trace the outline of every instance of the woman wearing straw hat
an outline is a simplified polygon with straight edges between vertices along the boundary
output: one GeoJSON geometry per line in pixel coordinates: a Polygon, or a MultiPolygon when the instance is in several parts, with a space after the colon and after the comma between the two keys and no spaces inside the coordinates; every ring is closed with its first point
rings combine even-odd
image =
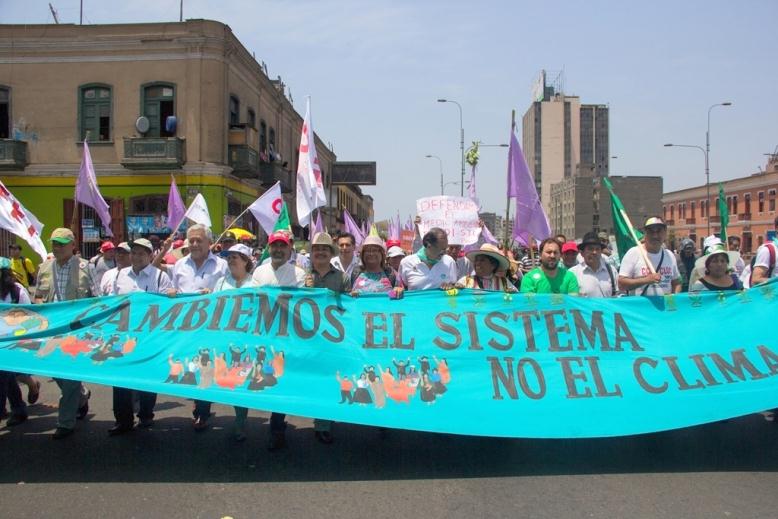
{"type": "Polygon", "coordinates": [[[509,262],[505,255],[495,246],[491,244],[485,243],[479,249],[471,251],[466,255],[468,259],[473,265],[474,273],[460,278],[457,283],[457,287],[477,289],[492,291],[517,292],[516,288],[508,281],[506,277],[495,275],[499,271],[507,271],[509,267],[509,262]]]}
{"type": "Polygon", "coordinates": [[[743,287],[736,275],[731,272],[730,266],[733,266],[739,258],[739,253],[735,251],[727,251],[725,246],[721,243],[717,243],[708,248],[705,255],[698,259],[695,263],[695,269],[701,277],[691,285],[690,292],[732,290],[741,290],[743,287]]]}

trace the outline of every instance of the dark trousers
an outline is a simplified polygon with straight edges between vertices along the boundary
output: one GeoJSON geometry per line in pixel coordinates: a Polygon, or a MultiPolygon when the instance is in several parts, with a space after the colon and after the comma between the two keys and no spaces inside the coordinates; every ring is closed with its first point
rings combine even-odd
{"type": "Polygon", "coordinates": [[[271,432],[275,433],[276,432],[282,433],[286,430],[285,414],[272,412],[270,419],[270,428],[271,432]]]}
{"type": "Polygon", "coordinates": [[[195,400],[194,403],[193,417],[196,419],[201,418],[205,420],[209,419],[211,415],[211,402],[199,400],[195,400]]]}
{"type": "Polygon", "coordinates": [[[11,415],[26,415],[26,404],[22,398],[21,390],[16,380],[16,373],[5,371],[0,371],[0,404],[4,409],[6,400],[9,402],[11,415]]]}
{"type": "Polygon", "coordinates": [[[154,415],[154,407],[156,403],[157,394],[143,391],[135,391],[130,389],[113,387],[113,410],[116,423],[124,425],[132,425],[134,422],[133,395],[137,392],[139,399],[139,409],[138,418],[142,419],[153,419],[154,415]]]}

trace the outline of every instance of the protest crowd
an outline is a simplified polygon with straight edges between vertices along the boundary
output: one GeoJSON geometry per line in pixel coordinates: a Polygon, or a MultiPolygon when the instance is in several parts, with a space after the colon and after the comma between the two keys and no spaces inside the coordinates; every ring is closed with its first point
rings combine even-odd
{"type": "MultiPolygon", "coordinates": [[[[320,230],[310,238],[309,249],[296,250],[292,233],[282,229],[270,233],[263,249],[256,241],[240,240],[229,230],[216,239],[207,225],[193,224],[181,238],[154,236],[121,243],[103,242],[95,258],[81,259],[73,231],[58,227],[50,235],[51,257],[35,269],[29,259],[20,257],[20,247],[13,243],[6,257],[0,258],[0,296],[5,304],[39,304],[142,292],[165,294],[171,297],[268,286],[323,288],[357,298],[364,293],[382,293],[397,301],[408,291],[431,290],[472,290],[564,295],[591,298],[662,296],[684,292],[741,290],[776,277],[774,243],[762,244],[749,265],[739,256],[739,238],[731,235],[724,244],[716,235],[706,238],[702,251],[695,251],[693,242],[684,239],[676,252],[666,247],[667,226],[659,216],[644,221],[640,243],[623,252],[616,250],[607,233],[588,232],[578,240],[559,235],[522,247],[500,247],[485,231],[477,243],[465,246],[450,243],[446,231],[435,226],[420,234],[417,216],[415,238],[410,250],[404,250],[396,236],[385,240],[374,228],[366,237],[343,231],[333,236],[320,230]]],[[[41,383],[30,375],[0,371],[0,411],[7,427],[15,427],[27,421],[27,406],[37,403],[41,383]],[[23,399],[20,383],[28,388],[23,399]]],[[[152,427],[157,394],[116,387],[113,391],[114,426],[107,433],[112,436],[124,434],[138,427],[152,427]]],[[[55,379],[61,391],[55,439],[67,438],[88,414],[90,391],[79,381],[55,379]]],[[[418,367],[410,360],[396,362],[386,372],[396,379],[408,378],[421,388],[422,399],[429,401],[446,390],[438,369],[431,370],[425,358],[418,367]]],[[[386,398],[373,373],[367,371],[352,378],[338,376],[344,403],[358,404],[386,398]]],[[[250,379],[259,386],[274,384],[281,369],[259,350],[250,379]]],[[[272,413],[268,448],[274,450],[285,446],[285,414],[272,413]]],[[[212,403],[195,400],[192,414],[194,431],[207,431],[212,403]]],[[[332,421],[318,419],[314,421],[314,435],[323,444],[333,443],[332,421]]],[[[244,441],[247,408],[235,407],[234,440],[244,441]]],[[[187,370],[171,361],[171,381],[182,381],[187,370]]],[[[203,377],[213,362],[206,350],[200,358],[203,377]]],[[[248,358],[244,350],[234,352],[234,363],[248,358]]],[[[111,344],[105,344],[106,355],[110,355],[111,344]]]]}

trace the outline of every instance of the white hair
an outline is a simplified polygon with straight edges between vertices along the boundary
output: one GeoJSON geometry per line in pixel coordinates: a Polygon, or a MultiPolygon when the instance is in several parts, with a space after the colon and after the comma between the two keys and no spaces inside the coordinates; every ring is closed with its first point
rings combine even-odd
{"type": "Polygon", "coordinates": [[[186,232],[186,237],[189,238],[191,231],[202,231],[205,235],[207,239],[210,243],[213,243],[213,234],[211,229],[202,224],[195,224],[188,228],[186,232]]]}

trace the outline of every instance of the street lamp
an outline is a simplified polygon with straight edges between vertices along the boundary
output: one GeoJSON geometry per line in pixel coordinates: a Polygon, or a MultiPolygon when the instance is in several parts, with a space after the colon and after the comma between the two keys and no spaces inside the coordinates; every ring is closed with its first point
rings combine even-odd
{"type": "Polygon", "coordinates": [[[460,183],[461,182],[453,181],[448,181],[450,182],[445,182],[445,183],[441,185],[441,193],[443,196],[443,188],[448,185],[459,185],[460,183]]]}
{"type": "MultiPolygon", "coordinates": [[[[710,142],[710,117],[712,109],[718,106],[730,106],[733,104],[727,100],[726,102],[718,103],[710,106],[708,110],[707,117],[706,139],[705,162],[706,183],[708,200],[710,199],[709,164],[710,142]]],[[[708,224],[708,235],[710,235],[710,224],[708,224]]]]}
{"type": "Polygon", "coordinates": [[[462,113],[462,109],[461,105],[457,102],[453,100],[441,99],[437,99],[437,102],[442,103],[451,103],[456,104],[459,110],[460,120],[460,141],[461,163],[461,196],[464,196],[464,186],[465,166],[464,139],[463,120],[462,113]]]}
{"type": "Polygon", "coordinates": [[[705,211],[707,222],[707,235],[710,236],[710,185],[709,181],[708,158],[708,154],[705,148],[701,146],[695,145],[691,145],[667,143],[663,145],[666,147],[674,147],[695,148],[699,150],[703,153],[705,160],[706,185],[707,191],[707,195],[705,211]]]}
{"type": "Polygon", "coordinates": [[[440,177],[441,195],[443,195],[444,184],[443,177],[442,159],[438,156],[434,155],[426,155],[425,158],[433,158],[437,159],[439,163],[440,173],[440,177]]]}

